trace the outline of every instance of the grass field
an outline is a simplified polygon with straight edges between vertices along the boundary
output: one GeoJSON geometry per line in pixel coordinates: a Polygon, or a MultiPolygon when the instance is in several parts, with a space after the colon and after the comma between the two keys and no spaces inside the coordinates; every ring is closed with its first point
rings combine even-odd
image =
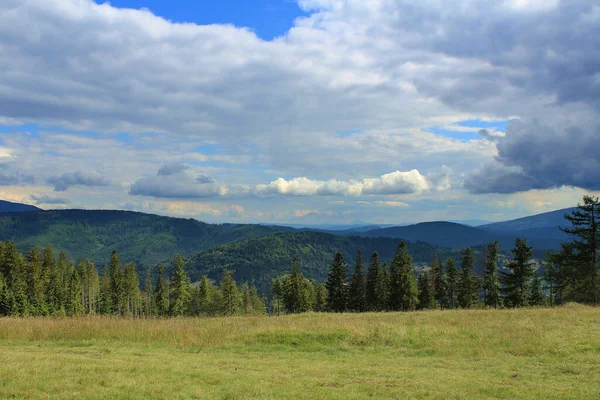
{"type": "Polygon", "coordinates": [[[96,399],[205,398],[242,399],[246,398],[297,399],[428,398],[451,399],[475,398],[538,399],[563,398],[600,398],[600,309],[574,305],[551,309],[447,311],[377,314],[310,314],[276,317],[240,317],[205,319],[131,320],[92,317],[78,319],[0,318],[0,398],[85,398],[96,399]]]}

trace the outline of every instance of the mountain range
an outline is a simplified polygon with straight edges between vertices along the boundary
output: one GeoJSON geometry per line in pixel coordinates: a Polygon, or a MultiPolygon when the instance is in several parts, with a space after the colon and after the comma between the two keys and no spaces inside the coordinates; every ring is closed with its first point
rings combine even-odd
{"type": "Polygon", "coordinates": [[[357,250],[363,250],[366,265],[372,252],[379,251],[383,260],[391,260],[394,251],[400,240],[407,240],[416,265],[426,265],[436,254],[440,257],[457,256],[458,250],[469,246],[478,248],[492,241],[499,241],[503,252],[508,255],[516,237],[526,237],[540,258],[548,250],[556,250],[568,237],[557,227],[565,225],[564,214],[572,212],[571,208],[531,216],[509,221],[486,224],[476,227],[445,221],[427,222],[404,226],[380,226],[353,224],[349,229],[341,230],[300,228],[253,224],[209,224],[192,219],[175,218],[127,211],[85,210],[58,210],[44,211],[36,207],[1,201],[0,226],[0,241],[12,240],[22,252],[33,246],[44,247],[50,246],[59,251],[65,251],[71,259],[88,258],[100,265],[107,262],[113,250],[117,250],[123,262],[136,262],[141,270],[161,263],[169,264],[175,254],[182,254],[188,258],[188,271],[193,281],[205,274],[216,280],[224,268],[235,270],[237,280],[252,281],[264,289],[273,277],[288,271],[294,256],[299,259],[307,276],[321,281],[325,278],[330,260],[336,251],[341,251],[348,262],[353,264],[357,250]]]}

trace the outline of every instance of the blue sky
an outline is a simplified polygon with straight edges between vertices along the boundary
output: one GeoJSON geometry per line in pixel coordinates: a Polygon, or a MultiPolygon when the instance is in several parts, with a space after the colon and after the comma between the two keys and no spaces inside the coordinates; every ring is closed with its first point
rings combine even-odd
{"type": "Polygon", "coordinates": [[[502,220],[573,206],[586,194],[600,194],[599,104],[600,90],[596,66],[600,53],[600,12],[595,2],[568,2],[549,0],[456,0],[451,7],[438,7],[436,1],[400,2],[377,0],[221,1],[217,2],[117,0],[107,3],[91,0],[0,1],[0,187],[4,199],[51,208],[94,208],[134,210],[218,222],[316,223],[341,224],[357,220],[387,224],[439,220],[502,220]]]}
{"type": "MultiPolygon", "coordinates": [[[[241,27],[247,27],[254,31],[258,36],[266,40],[285,34],[293,25],[294,20],[298,17],[307,15],[294,0],[240,0],[236,1],[228,0],[209,1],[203,0],[196,1],[186,0],[114,0],[109,3],[115,7],[140,9],[147,8],[155,14],[175,22],[191,22],[199,24],[231,24],[241,27]]],[[[96,0],[97,4],[105,1],[96,0]]]]}

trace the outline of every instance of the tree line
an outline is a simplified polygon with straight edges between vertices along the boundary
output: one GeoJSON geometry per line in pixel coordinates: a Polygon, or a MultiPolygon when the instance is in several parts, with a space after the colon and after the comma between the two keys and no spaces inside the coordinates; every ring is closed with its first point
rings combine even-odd
{"type": "Polygon", "coordinates": [[[116,251],[112,253],[109,263],[103,266],[101,276],[91,260],[79,260],[75,265],[62,251],[57,259],[52,248],[47,248],[42,251],[35,246],[25,254],[20,253],[12,241],[0,243],[0,316],[53,316],[110,315],[135,317],[198,316],[249,314],[262,314],[266,312],[265,301],[258,294],[256,288],[245,283],[238,287],[231,271],[225,269],[218,286],[205,276],[197,284],[192,285],[185,271],[183,256],[176,256],[173,262],[171,276],[167,278],[164,265],[159,265],[155,272],[148,270],[141,286],[134,262],[123,266],[116,251]]]}
{"type": "MultiPolygon", "coordinates": [[[[332,259],[326,283],[319,283],[303,277],[299,263],[295,258],[289,273],[272,281],[271,311],[275,313],[296,313],[308,311],[409,311],[417,309],[445,309],[483,307],[513,307],[553,305],[571,301],[597,305],[600,298],[598,269],[600,238],[600,203],[597,197],[584,196],[582,204],[566,218],[573,227],[562,229],[574,239],[562,244],[559,252],[547,254],[543,276],[536,274],[532,248],[523,238],[516,239],[511,258],[500,267],[499,262],[500,247],[496,241],[484,247],[484,267],[481,276],[474,273],[476,260],[474,249],[462,249],[458,263],[452,256],[442,261],[434,257],[428,269],[416,275],[406,242],[400,243],[390,264],[381,261],[378,252],[373,252],[366,269],[360,250],[351,272],[340,251],[332,259]]],[[[20,253],[12,241],[0,242],[0,315],[29,316],[63,315],[74,316],[89,314],[148,317],[254,314],[264,314],[267,308],[264,298],[260,296],[255,286],[245,283],[238,287],[231,270],[224,270],[218,285],[205,276],[192,285],[185,270],[183,256],[175,256],[168,277],[162,264],[153,271],[148,269],[141,285],[135,263],[122,264],[116,251],[112,253],[109,263],[103,266],[101,276],[91,260],[80,260],[73,264],[62,251],[57,258],[52,248],[40,249],[34,246],[25,254],[20,253]]]]}
{"type": "Polygon", "coordinates": [[[351,273],[341,253],[337,252],[331,263],[326,284],[313,282],[302,275],[298,261],[294,260],[290,273],[273,281],[273,308],[276,313],[288,312],[293,313],[309,311],[354,312],[377,311],[410,311],[420,309],[445,309],[483,307],[515,307],[553,305],[571,301],[597,305],[600,297],[598,269],[599,265],[598,254],[600,243],[600,204],[599,199],[584,195],[583,202],[571,215],[564,215],[573,227],[561,229],[575,239],[561,245],[561,251],[546,255],[544,275],[536,275],[533,249],[524,238],[516,238],[511,259],[499,267],[500,246],[497,241],[484,247],[484,264],[482,276],[474,274],[476,260],[474,250],[467,247],[460,252],[459,268],[454,258],[448,258],[442,262],[435,256],[429,268],[416,276],[412,263],[412,259],[405,242],[401,242],[391,263],[382,263],[377,252],[372,254],[366,273],[364,269],[363,255],[359,250],[351,273]]]}

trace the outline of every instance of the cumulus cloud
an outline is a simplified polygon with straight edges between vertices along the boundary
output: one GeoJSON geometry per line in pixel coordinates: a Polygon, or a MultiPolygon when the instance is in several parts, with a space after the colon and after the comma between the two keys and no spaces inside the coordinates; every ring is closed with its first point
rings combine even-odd
{"type": "Polygon", "coordinates": [[[67,204],[70,202],[67,198],[63,197],[54,196],[45,194],[31,194],[30,199],[36,203],[34,204],[67,204]]]}
{"type": "Polygon", "coordinates": [[[179,173],[189,168],[189,166],[181,164],[176,162],[171,162],[173,163],[168,163],[164,165],[158,170],[157,175],[160,176],[167,176],[179,173]]]}
{"type": "Polygon", "coordinates": [[[79,171],[65,173],[59,176],[53,176],[47,179],[48,183],[54,186],[54,190],[59,192],[62,191],[66,191],[69,187],[78,185],[90,187],[107,186],[111,183],[96,171],[79,171]]]}
{"type": "Polygon", "coordinates": [[[430,189],[429,184],[424,176],[420,174],[418,170],[412,170],[407,172],[397,171],[382,175],[378,178],[367,178],[360,181],[343,181],[333,180],[325,181],[313,180],[303,177],[287,180],[280,178],[268,184],[257,185],[254,190],[255,195],[267,195],[272,194],[296,196],[349,196],[372,195],[384,195],[418,193],[430,189]]]}

